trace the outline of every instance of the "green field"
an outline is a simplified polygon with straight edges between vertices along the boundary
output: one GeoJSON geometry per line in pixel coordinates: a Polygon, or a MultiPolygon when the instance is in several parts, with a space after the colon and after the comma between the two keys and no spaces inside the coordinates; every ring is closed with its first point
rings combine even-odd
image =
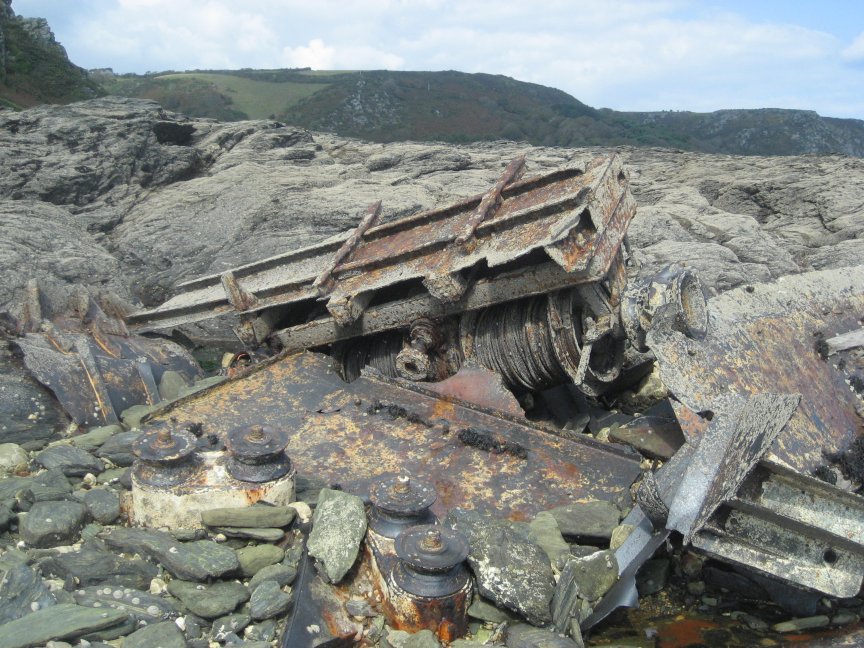
{"type": "Polygon", "coordinates": [[[252,119],[264,119],[274,115],[281,115],[301,100],[328,86],[323,83],[299,83],[288,81],[276,82],[257,80],[227,74],[207,73],[179,73],[156,76],[153,80],[195,80],[211,84],[216,90],[230,98],[232,107],[252,119]]]}

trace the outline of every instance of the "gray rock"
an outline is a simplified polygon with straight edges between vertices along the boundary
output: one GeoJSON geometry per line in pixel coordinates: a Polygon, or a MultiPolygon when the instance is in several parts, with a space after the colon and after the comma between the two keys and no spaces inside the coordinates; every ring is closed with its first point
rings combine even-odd
{"type": "Polygon", "coordinates": [[[291,605],[291,598],[290,594],[283,592],[278,583],[272,580],[266,580],[256,587],[252,594],[250,601],[250,612],[253,619],[257,621],[272,618],[285,613],[291,605]]]}
{"type": "Polygon", "coordinates": [[[481,596],[474,596],[474,597],[468,609],[468,615],[473,618],[483,621],[498,624],[516,619],[511,613],[496,606],[491,602],[485,599],[481,596]]]}
{"type": "Polygon", "coordinates": [[[97,609],[70,604],[60,604],[48,607],[0,626],[0,648],[26,648],[43,645],[50,640],[68,639],[73,640],[99,630],[123,624],[129,619],[121,610],[97,609]]]}
{"type": "Polygon", "coordinates": [[[322,489],[312,520],[313,527],[307,543],[309,554],[316,559],[316,565],[321,565],[326,576],[332,582],[339,582],[353,565],[358,555],[360,543],[365,535],[367,523],[364,505],[360,498],[341,491],[322,489]]]}
{"type": "Polygon", "coordinates": [[[86,520],[86,508],[78,502],[53,502],[49,501],[35,503],[20,524],[21,539],[30,546],[38,548],[51,547],[73,543],[77,538],[86,520]]]}
{"type": "Polygon", "coordinates": [[[101,585],[87,587],[76,590],[73,595],[76,604],[89,607],[117,609],[127,613],[132,620],[137,623],[155,623],[176,617],[178,612],[174,605],[167,599],[152,595],[147,592],[126,587],[101,585]]]}
{"type": "Polygon", "coordinates": [[[145,626],[123,639],[123,648],[186,648],[186,641],[176,624],[172,621],[162,621],[164,622],[145,626]]]}
{"type": "Polygon", "coordinates": [[[82,449],[70,445],[60,444],[46,449],[36,455],[35,461],[47,469],[58,468],[67,476],[83,476],[89,473],[97,474],[104,470],[104,465],[101,461],[82,449]]]}
{"type": "Polygon", "coordinates": [[[425,629],[413,634],[402,644],[403,648],[440,648],[441,645],[434,633],[427,629],[425,629]]]}
{"type": "Polygon", "coordinates": [[[187,386],[186,381],[180,373],[173,371],[164,371],[158,386],[160,397],[164,400],[173,400],[179,397],[182,392],[187,386]]]}
{"type": "Polygon", "coordinates": [[[211,629],[211,637],[217,641],[224,641],[225,637],[230,633],[238,634],[251,623],[251,618],[248,614],[240,613],[234,613],[214,620],[211,629]]]}
{"type": "Polygon", "coordinates": [[[39,563],[44,575],[65,579],[70,578],[82,588],[93,585],[105,585],[144,590],[149,588],[150,581],[158,575],[158,568],[149,562],[129,557],[121,557],[114,553],[86,546],[81,551],[62,553],[47,558],[39,563]]]}
{"type": "Polygon", "coordinates": [[[550,605],[555,587],[552,570],[548,557],[542,549],[505,523],[468,510],[453,509],[446,519],[446,525],[465,534],[471,547],[468,561],[475,575],[480,593],[497,604],[520,614],[532,623],[543,624],[552,620],[550,605]]]}
{"type": "Polygon", "coordinates": [[[265,528],[286,527],[291,524],[296,514],[293,508],[278,506],[255,505],[248,507],[226,508],[219,508],[202,511],[201,515],[203,523],[210,527],[232,527],[265,528]]]}
{"type": "Polygon", "coordinates": [[[274,528],[255,528],[233,527],[217,527],[210,527],[212,533],[216,534],[221,533],[227,537],[232,538],[242,538],[274,543],[279,541],[284,537],[285,533],[282,529],[274,528]]]}
{"type": "Polygon", "coordinates": [[[248,640],[257,641],[264,641],[269,642],[275,637],[277,624],[274,620],[268,620],[263,620],[252,625],[247,628],[244,634],[248,640]]]}
{"type": "Polygon", "coordinates": [[[158,562],[176,578],[195,581],[205,581],[238,573],[240,566],[236,553],[230,548],[208,540],[185,543],[179,542],[169,534],[162,532],[128,528],[113,528],[110,533],[104,533],[100,536],[106,544],[124,551],[131,551],[148,557],[158,562]]]}
{"type": "Polygon", "coordinates": [[[549,630],[537,628],[523,624],[519,624],[508,628],[507,633],[506,644],[507,648],[582,648],[583,644],[577,643],[572,639],[550,631],[549,630]]]}
{"type": "Polygon", "coordinates": [[[55,599],[36,572],[24,564],[17,564],[4,569],[0,569],[0,624],[22,617],[36,610],[45,608],[55,604],[55,599]]]}
{"type": "Polygon", "coordinates": [[[273,565],[280,562],[284,557],[284,549],[271,544],[261,544],[237,549],[236,554],[240,563],[241,572],[243,576],[251,577],[258,573],[262,568],[273,565]]]}
{"type": "Polygon", "coordinates": [[[95,488],[85,492],[82,499],[91,517],[98,522],[106,525],[114,523],[118,518],[120,514],[120,500],[118,495],[114,491],[101,488],[95,488]]]}
{"type": "Polygon", "coordinates": [[[132,446],[134,442],[140,435],[140,431],[131,431],[127,432],[121,432],[113,435],[104,442],[96,452],[97,456],[108,460],[117,466],[124,467],[131,466],[135,458],[132,452],[132,446]]]}
{"type": "Polygon", "coordinates": [[[68,442],[73,446],[89,452],[92,452],[99,448],[113,436],[122,432],[122,427],[118,425],[106,425],[108,426],[96,427],[91,429],[86,433],[70,437],[68,442]]]}
{"type": "Polygon", "coordinates": [[[168,591],[183,602],[187,609],[197,616],[207,619],[217,618],[234,611],[241,604],[248,600],[250,596],[249,590],[243,584],[233,581],[224,581],[207,584],[197,583],[175,579],[169,582],[168,591]]]}
{"type": "Polygon", "coordinates": [[[0,443],[0,478],[4,478],[27,470],[29,462],[29,457],[26,451],[20,445],[13,443],[0,443]]]}
{"type": "Polygon", "coordinates": [[[141,428],[141,422],[143,418],[151,413],[158,406],[140,404],[136,404],[121,412],[120,417],[124,426],[131,430],[137,430],[141,428]]]}
{"type": "Polygon", "coordinates": [[[123,648],[185,648],[187,645],[185,638],[175,623],[169,621],[146,626],[125,637],[123,641],[123,648]]]}
{"type": "Polygon", "coordinates": [[[537,514],[530,524],[530,536],[532,540],[544,550],[553,565],[557,563],[559,558],[563,556],[569,556],[571,552],[569,544],[565,541],[559,529],[558,524],[554,516],[548,512],[542,512],[537,514]]]}
{"type": "Polygon", "coordinates": [[[276,564],[263,567],[250,579],[249,584],[250,589],[254,591],[258,584],[266,580],[274,580],[282,587],[292,584],[297,574],[296,566],[292,565],[276,564]]]}
{"type": "Polygon", "coordinates": [[[798,618],[775,624],[771,627],[775,632],[784,633],[792,632],[823,627],[827,626],[830,622],[830,618],[825,615],[818,615],[814,616],[798,618]]]}
{"type": "Polygon", "coordinates": [[[16,518],[16,517],[9,505],[3,502],[0,502],[0,532],[5,532],[16,518]]]}
{"type": "Polygon", "coordinates": [[[602,500],[590,500],[585,502],[579,502],[554,508],[548,512],[556,519],[561,533],[566,537],[587,541],[610,540],[613,529],[620,523],[620,511],[613,503],[602,500]]]}
{"type": "Polygon", "coordinates": [[[645,562],[636,574],[636,586],[640,597],[645,597],[655,593],[663,589],[666,585],[671,569],[671,561],[667,558],[655,558],[645,562]]]}
{"type": "Polygon", "coordinates": [[[561,573],[556,587],[552,603],[552,616],[555,629],[561,633],[567,631],[573,618],[579,619],[584,606],[599,599],[618,581],[618,564],[614,554],[609,550],[597,552],[589,556],[581,558],[574,557],[569,559],[561,573]]]}

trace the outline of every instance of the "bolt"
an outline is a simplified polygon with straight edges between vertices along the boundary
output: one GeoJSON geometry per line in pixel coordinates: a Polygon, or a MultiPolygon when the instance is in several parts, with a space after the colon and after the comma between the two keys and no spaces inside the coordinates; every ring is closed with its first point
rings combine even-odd
{"type": "Polygon", "coordinates": [[[432,529],[426,532],[420,543],[423,549],[430,551],[436,551],[441,549],[443,545],[442,537],[440,531],[432,529]]]}
{"type": "Polygon", "coordinates": [[[172,445],[173,438],[170,429],[166,428],[163,428],[157,431],[156,438],[154,444],[160,447],[167,447],[172,445]]]}
{"type": "Polygon", "coordinates": [[[392,489],[393,493],[403,495],[408,494],[410,491],[411,482],[410,481],[410,477],[406,476],[399,476],[396,481],[392,489]]]}
{"type": "Polygon", "coordinates": [[[263,426],[259,425],[252,425],[246,435],[246,440],[250,442],[257,443],[264,443],[267,439],[264,430],[263,426]]]}

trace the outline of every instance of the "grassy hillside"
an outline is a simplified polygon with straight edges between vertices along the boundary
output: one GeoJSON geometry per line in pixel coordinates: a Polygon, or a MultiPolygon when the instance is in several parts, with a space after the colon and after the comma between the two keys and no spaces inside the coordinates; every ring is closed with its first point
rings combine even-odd
{"type": "MultiPolygon", "coordinates": [[[[113,76],[104,74],[97,76],[108,93],[156,100],[166,108],[194,116],[212,117],[224,120],[282,118],[292,106],[327,86],[327,82],[309,81],[297,82],[286,78],[278,71],[249,71],[234,73],[192,72],[182,73],[169,73],[142,76],[136,75],[113,76]]],[[[303,79],[312,78],[305,74],[303,79]]]]}
{"type": "Polygon", "coordinates": [[[864,121],[823,118],[811,111],[769,109],[719,111],[712,113],[670,112],[627,113],[593,108],[559,90],[498,75],[432,72],[267,70],[240,70],[113,76],[102,81],[110,93],[154,99],[171,109],[193,115],[224,119],[273,118],[299,126],[377,141],[432,140],[455,142],[502,139],[522,140],[533,144],[565,146],[600,145],[658,146],[721,153],[776,155],[812,153],[842,153],[864,157],[864,121]]]}

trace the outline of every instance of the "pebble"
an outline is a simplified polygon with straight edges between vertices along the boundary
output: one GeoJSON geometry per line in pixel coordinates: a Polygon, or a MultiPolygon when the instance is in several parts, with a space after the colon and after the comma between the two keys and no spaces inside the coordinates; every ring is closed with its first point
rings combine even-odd
{"type": "Polygon", "coordinates": [[[467,612],[470,617],[483,621],[497,624],[513,620],[515,617],[511,614],[495,605],[491,602],[481,596],[477,595],[473,599],[469,607],[467,612]]]}
{"type": "Polygon", "coordinates": [[[197,616],[207,619],[212,619],[220,617],[232,612],[241,604],[250,599],[249,591],[243,584],[233,581],[219,581],[209,584],[197,583],[176,579],[168,582],[168,589],[169,593],[181,600],[188,610],[197,616]]]}
{"type": "Polygon", "coordinates": [[[70,437],[68,440],[70,444],[85,451],[92,452],[104,444],[110,438],[114,435],[122,432],[122,427],[118,425],[110,425],[92,428],[86,433],[79,435],[70,437]]]}
{"type": "Polygon", "coordinates": [[[71,544],[75,541],[84,525],[87,514],[85,506],[77,502],[57,501],[36,502],[20,523],[20,534],[22,539],[28,546],[38,548],[45,548],[71,544]]]}
{"type": "Polygon", "coordinates": [[[181,394],[183,390],[187,388],[187,383],[183,376],[179,373],[175,371],[168,370],[163,372],[162,376],[159,382],[158,389],[161,399],[167,401],[177,399],[181,394]]]}
{"type": "Polygon", "coordinates": [[[122,645],[125,648],[186,648],[187,643],[180,629],[171,620],[146,626],[124,638],[122,645]]]}
{"type": "Polygon", "coordinates": [[[251,546],[242,548],[237,550],[236,554],[239,561],[242,575],[246,577],[252,577],[263,568],[280,562],[284,558],[285,550],[275,545],[265,544],[251,546]]]}
{"type": "Polygon", "coordinates": [[[228,633],[239,633],[250,624],[251,618],[248,614],[242,613],[235,613],[214,620],[212,624],[211,635],[214,640],[223,641],[228,633]]]}
{"type": "Polygon", "coordinates": [[[609,546],[610,550],[614,551],[622,545],[634,530],[634,526],[629,524],[623,524],[616,527],[611,533],[609,546]]]}
{"type": "Polygon", "coordinates": [[[274,580],[282,587],[292,584],[296,578],[297,572],[296,566],[292,565],[278,564],[264,566],[250,579],[249,584],[250,589],[253,590],[262,582],[266,580],[274,580]]]}
{"type": "Polygon", "coordinates": [[[322,489],[318,504],[313,515],[313,527],[308,539],[307,545],[309,554],[316,559],[316,565],[320,567],[330,582],[338,583],[352,567],[359,553],[360,544],[366,533],[367,521],[363,500],[358,497],[342,491],[322,489]]]}
{"type": "Polygon", "coordinates": [[[8,477],[27,470],[29,463],[29,454],[20,446],[13,443],[2,443],[0,446],[0,478],[8,477]]]}
{"type": "Polygon", "coordinates": [[[250,612],[253,619],[257,621],[272,618],[285,613],[291,605],[291,598],[290,594],[283,592],[278,583],[272,580],[267,580],[258,585],[252,594],[250,601],[250,612]]]}
{"type": "Polygon", "coordinates": [[[830,618],[825,615],[817,615],[815,616],[799,618],[775,624],[771,627],[775,632],[784,633],[824,627],[830,624],[830,618]]]}
{"type": "Polygon", "coordinates": [[[84,450],[70,445],[64,444],[47,448],[35,456],[35,462],[47,469],[59,468],[64,475],[82,477],[88,473],[98,474],[105,469],[104,463],[84,450]]]}
{"type": "Polygon", "coordinates": [[[111,436],[102,444],[96,452],[96,456],[110,461],[115,465],[121,467],[127,467],[131,466],[135,458],[132,452],[132,446],[135,441],[140,435],[140,431],[130,431],[128,432],[120,432],[111,436]]]}
{"type": "Polygon", "coordinates": [[[518,624],[507,629],[506,644],[507,648],[581,648],[585,645],[578,643],[572,639],[545,629],[537,628],[523,624],[518,624]]]}
{"type": "Polygon", "coordinates": [[[112,490],[97,488],[85,492],[82,499],[88,511],[93,519],[102,524],[109,525],[115,522],[120,517],[120,500],[118,495],[112,490]]]}

